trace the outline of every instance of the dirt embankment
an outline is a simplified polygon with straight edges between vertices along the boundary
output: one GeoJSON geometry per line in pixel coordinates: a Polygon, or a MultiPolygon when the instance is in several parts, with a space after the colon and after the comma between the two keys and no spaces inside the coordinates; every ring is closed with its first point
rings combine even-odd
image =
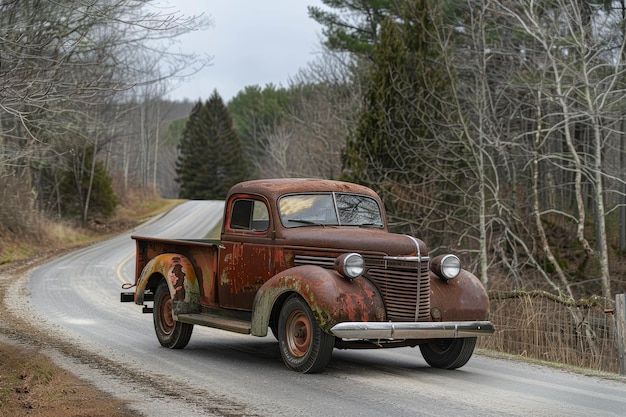
{"type": "MultiPolygon", "coordinates": [[[[28,310],[14,312],[7,304],[7,297],[18,291],[24,292],[22,299],[28,299],[26,287],[29,271],[51,259],[79,247],[53,249],[55,238],[45,244],[51,249],[45,253],[40,253],[40,245],[21,241],[19,236],[13,236],[13,240],[3,238],[1,252],[6,252],[7,248],[28,248],[26,252],[37,254],[28,258],[2,265],[6,260],[5,253],[0,253],[0,298],[0,416],[37,416],[41,417],[76,416],[99,416],[126,417],[143,415],[130,408],[132,400],[121,400],[75,374],[80,365],[115,373],[115,365],[102,363],[102,359],[81,350],[67,341],[54,335],[54,331],[45,331],[28,320],[28,310]]],[[[132,228],[149,218],[165,211],[182,202],[181,200],[170,200],[137,198],[118,210],[117,216],[103,228],[99,226],[91,230],[77,230],[73,232],[85,245],[132,228]]]]}
{"type": "MultiPolygon", "coordinates": [[[[30,269],[59,254],[55,252],[0,269],[0,416],[38,416],[42,417],[73,416],[101,416],[126,417],[142,415],[130,409],[127,402],[118,399],[76,376],[71,372],[55,364],[51,357],[73,349],[71,345],[42,330],[35,327],[17,313],[8,308],[5,301],[10,291],[15,291],[17,285],[25,280],[30,269]]],[[[70,357],[79,357],[81,352],[74,352],[70,357]]]]}

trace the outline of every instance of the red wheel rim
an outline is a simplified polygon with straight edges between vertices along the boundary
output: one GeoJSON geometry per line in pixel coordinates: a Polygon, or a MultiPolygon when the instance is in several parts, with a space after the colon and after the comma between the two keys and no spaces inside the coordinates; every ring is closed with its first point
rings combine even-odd
{"type": "Polygon", "coordinates": [[[302,310],[295,310],[290,313],[286,322],[286,340],[290,354],[299,358],[307,354],[311,344],[311,322],[302,310]]]}
{"type": "Polygon", "coordinates": [[[175,323],[172,316],[172,301],[168,294],[164,294],[161,298],[159,305],[160,305],[160,310],[159,315],[162,328],[165,333],[171,333],[174,327],[175,323]]]}

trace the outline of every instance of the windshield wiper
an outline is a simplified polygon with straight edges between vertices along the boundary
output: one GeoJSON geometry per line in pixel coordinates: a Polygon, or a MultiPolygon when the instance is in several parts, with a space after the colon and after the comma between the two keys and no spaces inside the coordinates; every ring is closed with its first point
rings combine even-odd
{"type": "Polygon", "coordinates": [[[293,222],[300,223],[306,225],[324,225],[310,220],[302,219],[288,219],[288,222],[293,222]]]}

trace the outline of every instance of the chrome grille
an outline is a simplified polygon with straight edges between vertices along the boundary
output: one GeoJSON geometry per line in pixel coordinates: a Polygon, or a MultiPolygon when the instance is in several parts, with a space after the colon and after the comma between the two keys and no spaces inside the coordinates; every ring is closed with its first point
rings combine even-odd
{"type": "MultiPolygon", "coordinates": [[[[365,276],[377,286],[385,303],[388,320],[409,322],[418,321],[430,321],[430,294],[429,257],[369,257],[365,256],[366,269],[365,276]]],[[[333,268],[335,257],[296,255],[294,259],[294,265],[315,265],[331,269],[333,268]]]]}
{"type": "Polygon", "coordinates": [[[430,321],[430,284],[428,262],[428,257],[422,257],[419,261],[414,258],[409,259],[395,258],[368,258],[366,260],[366,269],[365,276],[374,282],[380,291],[386,306],[388,320],[395,321],[430,321]]]}
{"type": "Polygon", "coordinates": [[[305,255],[295,255],[294,260],[294,266],[307,265],[315,265],[319,266],[323,268],[332,269],[334,268],[334,262],[336,258],[334,257],[315,256],[305,255]]]}

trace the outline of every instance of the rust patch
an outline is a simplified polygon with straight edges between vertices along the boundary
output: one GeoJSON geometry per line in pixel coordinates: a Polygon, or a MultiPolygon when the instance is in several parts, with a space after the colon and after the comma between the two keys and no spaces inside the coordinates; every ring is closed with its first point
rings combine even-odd
{"type": "Polygon", "coordinates": [[[185,292],[184,283],[186,275],[182,265],[180,263],[180,258],[172,258],[174,263],[170,270],[169,269],[168,278],[172,284],[174,292],[173,300],[176,301],[185,300],[185,292]]]}
{"type": "Polygon", "coordinates": [[[268,283],[269,289],[265,287],[261,290],[271,292],[271,288],[283,288],[283,291],[274,291],[280,293],[289,290],[299,293],[308,303],[319,324],[325,331],[329,331],[336,323],[347,321],[384,321],[386,316],[382,299],[371,282],[365,279],[358,279],[349,281],[340,276],[337,272],[310,265],[303,265],[284,272],[275,279],[268,283]]]}

